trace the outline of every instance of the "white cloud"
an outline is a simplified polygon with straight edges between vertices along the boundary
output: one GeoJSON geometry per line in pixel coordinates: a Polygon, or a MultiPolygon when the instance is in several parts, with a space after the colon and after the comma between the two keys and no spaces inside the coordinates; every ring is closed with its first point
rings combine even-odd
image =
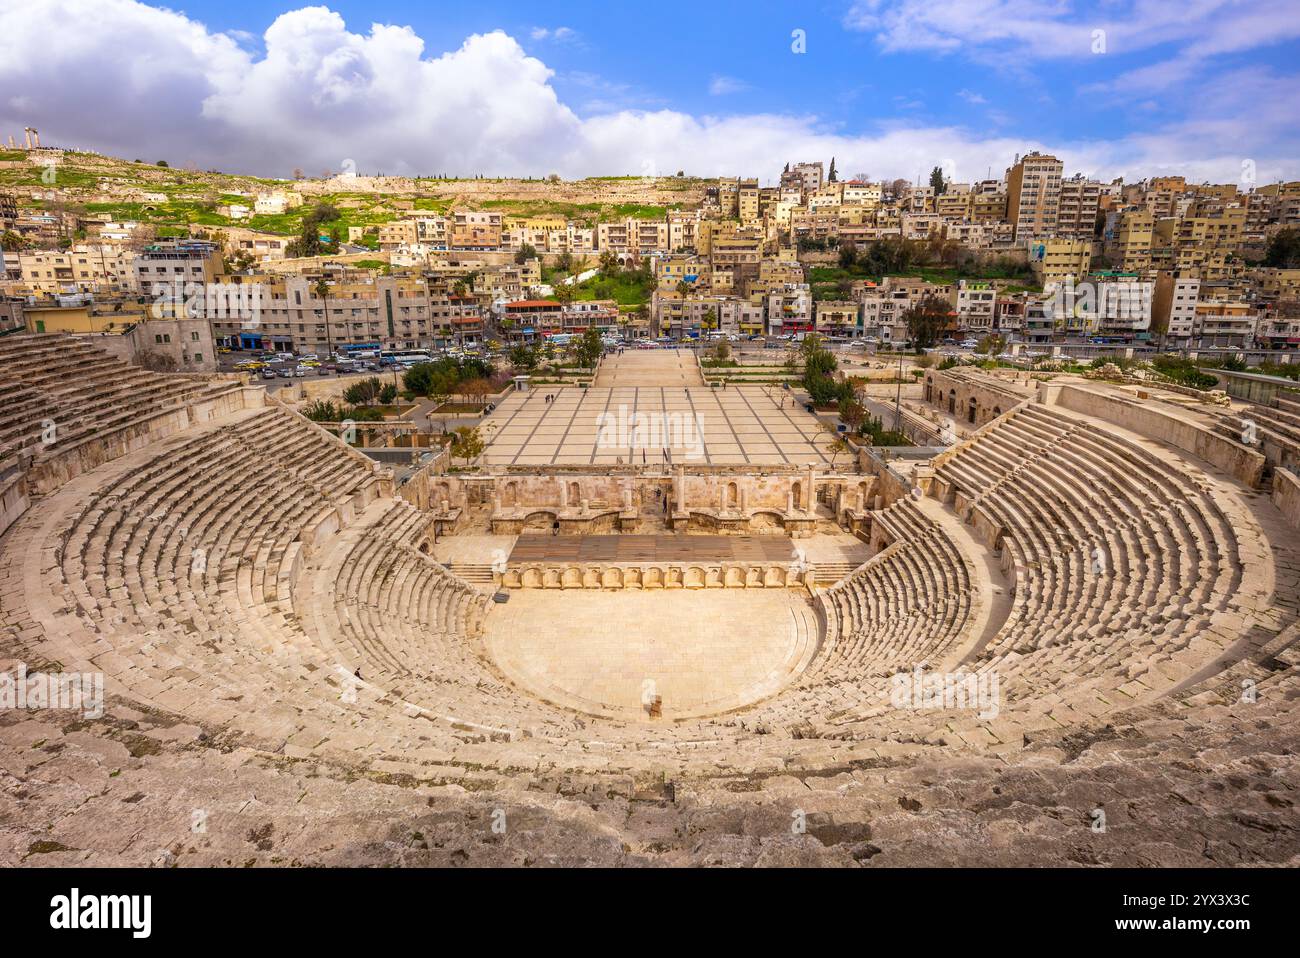
{"type": "Polygon", "coordinates": [[[1064,2],[1044,3],[1039,0],[856,0],[843,19],[848,29],[872,33],[886,51],[919,50],[1013,50],[1025,59],[1092,56],[1094,30],[1105,30],[1107,52],[1130,53],[1170,44],[1184,44],[1196,57],[1248,50],[1300,37],[1300,19],[1295,16],[1294,0],[1157,0],[1089,5],[1064,2]]]}
{"type": "Polygon", "coordinates": [[[987,102],[986,98],[977,92],[963,89],[957,92],[960,98],[973,105],[982,105],[987,102]]]}
{"type": "Polygon", "coordinates": [[[534,27],[529,34],[532,40],[539,41],[547,40],[562,41],[576,37],[576,31],[566,26],[562,26],[554,28],[534,27]]]}
{"type": "Polygon", "coordinates": [[[710,80],[709,89],[710,95],[719,96],[742,92],[748,89],[748,84],[736,78],[722,75],[716,75],[710,80]]]}
{"type": "Polygon", "coordinates": [[[683,169],[702,175],[755,175],[770,179],[786,160],[836,157],[840,169],[870,169],[877,177],[912,177],[951,157],[962,179],[1000,173],[1017,153],[1043,148],[1061,155],[1070,171],[1133,177],[1164,170],[1235,182],[1243,154],[1257,161],[1261,183],[1283,174],[1300,179],[1287,79],[1256,70],[1239,78],[1253,93],[1254,106],[1227,105],[1224,94],[1204,97],[1204,108],[1182,124],[1113,142],[1091,140],[1087,129],[1063,144],[1006,136],[994,130],[895,122],[867,131],[846,131],[812,115],[692,115],[678,111],[613,108],[581,117],[555,92],[553,72],[503,31],[471,36],[456,50],[429,54],[422,39],[407,27],[373,25],[366,34],[350,32],[338,14],[320,6],[285,12],[266,30],[259,54],[181,14],[126,0],[49,0],[0,6],[0,133],[36,126],[45,143],[79,145],[122,156],[283,177],[299,166],[310,174],[339,169],[347,157],[364,173],[620,174],[683,169]]]}

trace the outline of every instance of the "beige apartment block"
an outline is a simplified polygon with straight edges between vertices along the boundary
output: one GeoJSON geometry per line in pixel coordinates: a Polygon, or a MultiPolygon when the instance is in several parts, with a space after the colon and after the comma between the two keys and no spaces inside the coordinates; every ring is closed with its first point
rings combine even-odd
{"type": "Polygon", "coordinates": [[[1007,174],[1008,205],[1007,215],[1014,228],[1014,238],[1017,243],[1029,239],[1055,235],[1058,222],[1063,162],[1054,156],[1033,152],[1019,159],[1007,174]]]}
{"type": "Polygon", "coordinates": [[[75,292],[94,292],[102,290],[123,291],[136,289],[134,268],[135,252],[114,246],[99,245],[95,246],[78,246],[65,251],[45,250],[20,251],[16,253],[19,266],[19,279],[31,292],[53,294],[75,292]]]}
{"type": "Polygon", "coordinates": [[[1064,281],[1069,276],[1079,281],[1088,274],[1091,264],[1092,242],[1082,239],[1049,239],[1029,244],[1030,264],[1042,285],[1064,281]]]}
{"type": "Polygon", "coordinates": [[[1087,179],[1080,174],[1062,181],[1058,206],[1057,237],[1068,239],[1091,240],[1095,232],[1102,186],[1099,182],[1087,179]]]}

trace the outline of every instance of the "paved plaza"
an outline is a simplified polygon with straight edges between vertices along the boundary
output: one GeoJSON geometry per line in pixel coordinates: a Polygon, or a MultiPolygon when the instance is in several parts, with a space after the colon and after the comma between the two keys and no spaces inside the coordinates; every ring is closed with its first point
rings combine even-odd
{"type": "Polygon", "coordinates": [[[510,395],[486,421],[484,433],[489,443],[482,460],[486,465],[612,465],[634,463],[661,465],[667,461],[692,465],[737,465],[814,464],[820,469],[831,464],[830,438],[815,420],[785,390],[756,386],[717,389],[705,387],[621,386],[611,388],[541,387],[510,395]]]}

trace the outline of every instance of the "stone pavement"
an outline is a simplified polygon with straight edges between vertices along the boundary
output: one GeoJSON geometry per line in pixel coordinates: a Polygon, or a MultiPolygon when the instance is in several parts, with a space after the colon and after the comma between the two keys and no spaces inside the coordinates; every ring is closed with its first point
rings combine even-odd
{"type": "Polygon", "coordinates": [[[626,349],[622,354],[614,353],[604,356],[594,382],[596,387],[627,386],[683,386],[701,387],[705,384],[694,353],[687,349],[626,349]]]}
{"type": "Polygon", "coordinates": [[[542,387],[508,396],[486,421],[485,437],[491,440],[481,460],[485,465],[522,465],[585,464],[606,466],[621,463],[663,464],[665,446],[674,464],[739,465],[814,464],[822,470],[831,464],[828,433],[784,391],[755,386],[733,387],[727,389],[621,386],[609,388],[542,387]]]}
{"type": "Polygon", "coordinates": [[[595,591],[512,590],[509,603],[496,607],[488,618],[484,642],[494,661],[512,680],[545,700],[596,715],[664,722],[734,709],[776,692],[790,680],[815,643],[816,626],[807,599],[794,590],[595,591]],[[646,702],[655,695],[662,696],[663,718],[650,720],[646,702]]]}

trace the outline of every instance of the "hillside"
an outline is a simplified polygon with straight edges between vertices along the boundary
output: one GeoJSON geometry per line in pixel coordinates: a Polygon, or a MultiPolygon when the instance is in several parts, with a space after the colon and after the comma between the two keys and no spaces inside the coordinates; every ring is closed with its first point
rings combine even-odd
{"type": "Polygon", "coordinates": [[[298,233],[303,216],[317,203],[327,203],[339,210],[339,217],[324,224],[325,228],[373,227],[417,209],[443,213],[459,209],[492,210],[513,217],[556,217],[592,225],[598,222],[629,217],[659,219],[670,209],[697,209],[704,197],[705,181],[687,177],[603,177],[572,181],[541,179],[476,179],[343,176],[281,180],[162,166],[151,162],[127,161],[86,152],[0,151],[0,191],[13,193],[23,209],[60,207],[116,221],[134,220],[152,224],[162,236],[188,233],[190,225],[243,227],[282,234],[298,233]],[[296,210],[233,220],[219,211],[227,203],[251,206],[258,193],[278,189],[299,191],[307,201],[296,210]]]}

